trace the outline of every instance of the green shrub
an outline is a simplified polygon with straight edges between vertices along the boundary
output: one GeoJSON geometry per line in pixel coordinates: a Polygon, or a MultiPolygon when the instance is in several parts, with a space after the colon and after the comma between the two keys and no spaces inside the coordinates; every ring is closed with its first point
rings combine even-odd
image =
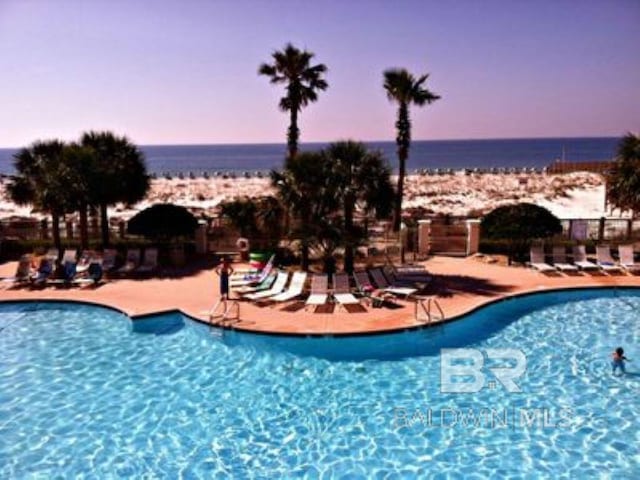
{"type": "Polygon", "coordinates": [[[485,216],[481,223],[481,240],[498,240],[506,242],[509,261],[513,259],[520,261],[525,261],[532,241],[538,239],[544,239],[562,233],[561,221],[548,210],[537,205],[525,203],[497,207],[485,216]]]}
{"type": "Polygon", "coordinates": [[[164,240],[180,237],[193,237],[198,224],[197,220],[186,208],[171,204],[156,204],[140,212],[130,219],[127,226],[127,233],[135,235],[141,235],[148,238],[164,240]]]}

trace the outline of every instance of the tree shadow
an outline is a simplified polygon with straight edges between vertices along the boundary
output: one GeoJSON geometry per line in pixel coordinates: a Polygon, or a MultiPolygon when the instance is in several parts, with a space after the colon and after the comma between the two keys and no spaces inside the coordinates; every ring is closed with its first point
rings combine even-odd
{"type": "Polygon", "coordinates": [[[443,298],[450,297],[460,293],[491,297],[510,292],[514,286],[496,283],[490,279],[470,276],[466,275],[447,275],[439,274],[434,276],[433,280],[426,288],[426,292],[443,298]]]}
{"type": "Polygon", "coordinates": [[[134,271],[124,274],[118,274],[117,270],[107,273],[107,278],[111,280],[128,280],[141,281],[154,279],[177,279],[195,276],[205,270],[210,270],[214,268],[220,263],[218,258],[209,256],[190,259],[184,266],[159,266],[154,272],[143,274],[139,274],[134,271]]]}

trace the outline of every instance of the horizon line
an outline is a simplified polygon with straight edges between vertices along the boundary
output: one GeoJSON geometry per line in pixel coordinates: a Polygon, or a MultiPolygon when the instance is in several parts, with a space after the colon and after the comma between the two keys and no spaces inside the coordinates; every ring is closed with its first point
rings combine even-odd
{"type": "MultiPolygon", "coordinates": [[[[522,137],[518,136],[514,137],[454,138],[426,139],[412,139],[412,142],[448,142],[455,141],[459,142],[472,141],[489,141],[512,140],[550,140],[565,139],[569,140],[576,139],[605,139],[622,138],[626,133],[618,136],[606,135],[582,136],[542,136],[522,137]]],[[[176,146],[228,146],[249,145],[253,146],[264,145],[283,145],[286,147],[286,141],[280,142],[268,141],[270,142],[216,142],[204,143],[200,142],[176,143],[134,143],[138,146],[147,147],[176,146]]],[[[342,138],[340,139],[325,141],[315,141],[300,142],[299,145],[329,144],[345,140],[355,140],[350,138],[342,138]]],[[[381,140],[356,140],[354,141],[365,143],[395,143],[395,140],[381,140]]],[[[20,146],[2,146],[0,149],[17,149],[24,148],[24,145],[20,146]]],[[[38,139],[31,142],[38,141],[43,139],[38,139]]],[[[48,138],[43,140],[54,140],[48,138]]],[[[125,136],[131,140],[129,136],[125,136]]]]}

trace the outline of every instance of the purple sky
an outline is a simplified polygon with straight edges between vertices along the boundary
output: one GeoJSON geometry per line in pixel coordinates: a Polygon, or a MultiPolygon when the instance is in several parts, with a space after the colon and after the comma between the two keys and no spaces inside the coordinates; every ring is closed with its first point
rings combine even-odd
{"type": "Polygon", "coordinates": [[[382,85],[382,70],[393,66],[406,67],[415,74],[430,73],[429,88],[444,98],[429,107],[412,109],[413,139],[486,138],[564,136],[615,136],[640,129],[640,2],[636,0],[502,2],[484,1],[457,2],[388,0],[292,1],[265,0],[261,1],[0,0],[0,147],[21,146],[39,138],[75,139],[87,129],[110,129],[142,144],[284,142],[288,116],[276,109],[282,90],[257,75],[257,66],[288,41],[317,53],[314,59],[327,65],[329,89],[301,114],[302,141],[328,141],[344,138],[363,140],[393,140],[395,107],[387,101],[382,85]]]}

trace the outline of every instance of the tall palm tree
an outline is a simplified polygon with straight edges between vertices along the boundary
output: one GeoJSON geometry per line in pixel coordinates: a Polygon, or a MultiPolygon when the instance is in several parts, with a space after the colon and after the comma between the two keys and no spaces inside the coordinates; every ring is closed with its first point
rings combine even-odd
{"type": "Polygon", "coordinates": [[[299,138],[298,115],[302,108],[317,100],[317,92],[328,88],[328,84],[322,75],[328,70],[324,64],[310,65],[311,60],[315,55],[305,50],[302,51],[288,43],[282,51],[276,51],[272,54],[273,64],[262,63],[257,73],[270,77],[271,84],[286,84],[286,95],[281,98],[279,106],[281,110],[290,112],[290,124],[287,135],[288,156],[293,157],[297,154],[299,138]]]}
{"type": "Polygon", "coordinates": [[[364,213],[375,211],[379,219],[390,213],[393,200],[393,190],[390,178],[391,171],[384,158],[380,152],[369,152],[363,143],[348,140],[334,143],[327,148],[326,154],[329,159],[327,177],[331,178],[331,182],[335,190],[333,193],[339,202],[343,223],[343,242],[345,249],[344,269],[349,273],[353,272],[354,251],[364,234],[364,230],[355,224],[354,215],[359,205],[364,213]]]}
{"type": "Polygon", "coordinates": [[[81,144],[94,150],[96,157],[92,186],[94,202],[99,208],[101,220],[101,233],[103,246],[107,246],[109,242],[109,226],[107,208],[117,203],[133,204],[143,199],[146,195],[150,186],[150,179],[147,173],[143,153],[124,136],[120,137],[108,131],[99,132],[89,131],[82,135],[81,144]]]}
{"type": "Polygon", "coordinates": [[[632,210],[634,213],[640,211],[640,136],[629,133],[621,139],[618,147],[617,158],[611,170],[607,176],[607,200],[621,210],[632,210]]]}
{"type": "Polygon", "coordinates": [[[399,169],[397,188],[397,194],[394,211],[393,228],[396,233],[400,229],[404,181],[406,173],[406,162],[408,158],[411,139],[411,123],[409,113],[409,108],[411,104],[423,106],[441,98],[423,86],[430,75],[422,75],[417,79],[405,69],[389,69],[384,72],[384,86],[389,100],[398,103],[398,114],[396,124],[397,135],[396,139],[399,169]]]}
{"type": "Polygon", "coordinates": [[[63,142],[58,140],[34,142],[31,146],[21,149],[14,157],[14,163],[17,174],[8,186],[8,192],[13,201],[20,205],[32,204],[35,208],[51,214],[52,222],[52,232],[54,244],[60,256],[61,253],[60,220],[68,208],[68,192],[69,180],[63,167],[62,159],[65,146],[63,142]]]}

